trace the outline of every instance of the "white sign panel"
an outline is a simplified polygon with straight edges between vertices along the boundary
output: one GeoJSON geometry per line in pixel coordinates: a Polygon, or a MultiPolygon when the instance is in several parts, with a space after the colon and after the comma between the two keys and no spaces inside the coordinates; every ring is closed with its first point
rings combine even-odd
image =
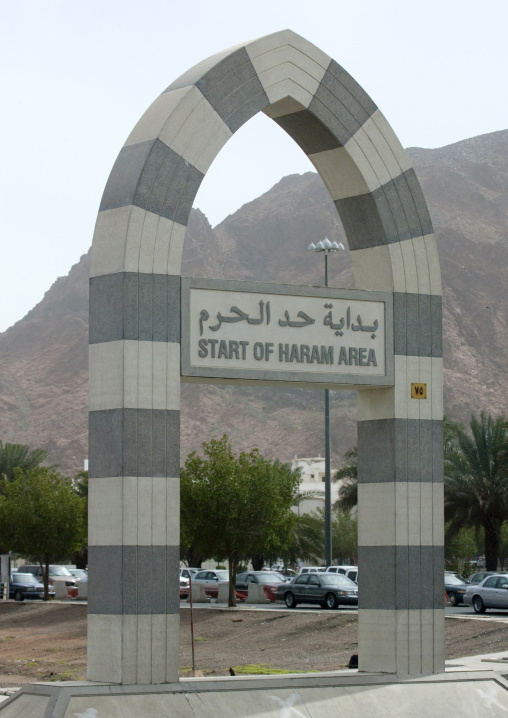
{"type": "Polygon", "coordinates": [[[387,302],[391,296],[384,293],[363,292],[325,288],[295,287],[291,285],[269,285],[250,282],[226,282],[215,280],[183,280],[182,305],[182,376],[227,379],[235,381],[256,380],[331,385],[392,384],[392,363],[387,356],[387,334],[391,337],[391,325],[387,318],[387,302]]]}

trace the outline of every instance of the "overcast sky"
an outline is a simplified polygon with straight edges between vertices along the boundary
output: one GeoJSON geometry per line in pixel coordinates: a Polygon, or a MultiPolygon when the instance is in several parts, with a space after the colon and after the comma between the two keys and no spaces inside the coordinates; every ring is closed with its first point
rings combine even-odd
{"type": "MultiPolygon", "coordinates": [[[[508,127],[508,95],[506,91],[508,0],[485,0],[480,4],[467,0],[427,0],[423,2],[388,0],[260,0],[250,3],[226,0],[174,2],[170,0],[0,0],[0,66],[3,101],[0,122],[2,141],[0,222],[2,234],[2,301],[0,307],[0,332],[22,318],[43,296],[58,276],[63,276],[90,246],[99,202],[110,170],[129,132],[151,102],[178,76],[202,59],[230,46],[289,27],[335,59],[359,82],[384,113],[404,146],[433,148],[508,127]]],[[[213,225],[271,187],[283,176],[313,169],[303,153],[274,123],[261,114],[242,127],[223,149],[205,177],[194,205],[203,210],[213,225]]]]}

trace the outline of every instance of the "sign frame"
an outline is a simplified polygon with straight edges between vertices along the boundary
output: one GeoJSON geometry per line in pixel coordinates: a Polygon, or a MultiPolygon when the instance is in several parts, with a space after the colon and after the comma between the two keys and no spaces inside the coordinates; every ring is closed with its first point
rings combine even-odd
{"type": "Polygon", "coordinates": [[[355,390],[370,386],[389,387],[394,386],[393,298],[393,294],[389,292],[348,289],[329,287],[279,284],[250,281],[181,277],[181,351],[180,372],[182,381],[188,383],[197,382],[201,383],[279,386],[306,388],[319,388],[355,390]],[[192,289],[201,289],[238,292],[323,298],[333,300],[384,302],[385,340],[385,374],[371,376],[364,374],[323,372],[318,374],[305,371],[284,372],[267,369],[245,369],[192,366],[190,354],[191,331],[191,302],[190,298],[192,289]]]}

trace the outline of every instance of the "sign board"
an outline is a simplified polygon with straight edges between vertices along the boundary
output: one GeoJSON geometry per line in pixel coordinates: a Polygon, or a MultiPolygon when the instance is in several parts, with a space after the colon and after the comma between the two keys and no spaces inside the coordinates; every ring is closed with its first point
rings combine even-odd
{"type": "Polygon", "coordinates": [[[390,386],[394,384],[392,297],[391,293],[244,282],[182,278],[182,316],[181,375],[185,381],[200,380],[233,383],[273,383],[305,386],[352,387],[367,385],[390,386]]]}
{"type": "Polygon", "coordinates": [[[411,383],[411,398],[416,399],[427,399],[427,387],[426,383],[411,383]]]}

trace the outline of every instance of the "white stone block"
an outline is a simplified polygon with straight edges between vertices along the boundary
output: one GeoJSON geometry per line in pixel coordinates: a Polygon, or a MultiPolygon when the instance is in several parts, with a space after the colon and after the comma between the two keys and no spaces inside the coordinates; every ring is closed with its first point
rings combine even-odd
{"type": "Polygon", "coordinates": [[[252,61],[261,56],[282,47],[287,46],[294,48],[300,52],[302,56],[300,62],[304,62],[304,56],[317,65],[323,68],[323,75],[332,60],[328,55],[304,38],[289,30],[282,30],[261,38],[253,40],[245,44],[246,49],[252,61]]]}
{"type": "Polygon", "coordinates": [[[152,643],[153,639],[152,630],[152,615],[137,615],[137,650],[136,654],[137,664],[137,683],[142,684],[150,684],[152,681],[152,643]]]}
{"type": "Polygon", "coordinates": [[[105,478],[89,478],[88,515],[88,521],[89,527],[88,540],[89,546],[115,546],[122,545],[123,538],[122,533],[122,509],[123,481],[122,477],[109,477],[105,478]]]}
{"type": "Polygon", "coordinates": [[[94,277],[124,271],[125,247],[125,242],[132,206],[100,212],[96,222],[92,245],[90,263],[90,276],[94,277]]]}
{"type": "Polygon", "coordinates": [[[401,173],[406,171],[412,167],[410,160],[395,133],[381,111],[377,109],[372,116],[363,127],[366,131],[377,143],[380,152],[390,173],[394,177],[401,173]],[[372,124],[376,126],[378,132],[374,131],[372,124]]]}
{"type": "Polygon", "coordinates": [[[122,683],[128,685],[133,685],[138,682],[137,675],[137,649],[138,645],[137,624],[137,615],[125,615],[121,617],[122,623],[122,683]]]}
{"type": "MultiPolygon", "coordinates": [[[[417,265],[417,261],[415,255],[415,249],[412,240],[406,240],[399,243],[402,255],[402,260],[404,272],[406,292],[415,293],[419,293],[419,285],[418,281],[420,272],[423,271],[421,267],[417,265]]],[[[427,264],[425,261],[425,271],[428,271],[427,264]]]]}
{"type": "Polygon", "coordinates": [[[127,139],[124,146],[128,146],[157,138],[161,132],[168,119],[179,105],[181,105],[186,95],[188,95],[195,89],[192,85],[187,87],[179,88],[159,95],[153,103],[148,108],[137,123],[127,139]]]}
{"type": "Polygon", "coordinates": [[[310,160],[316,168],[328,189],[333,200],[337,200],[369,193],[370,189],[360,169],[346,148],[337,148],[309,155],[310,160]]]}
{"type": "Polygon", "coordinates": [[[169,683],[173,682],[178,684],[179,678],[179,651],[180,629],[180,618],[179,614],[170,614],[166,616],[166,681],[169,683]]]}
{"type": "Polygon", "coordinates": [[[191,582],[192,602],[195,603],[201,603],[209,601],[209,597],[206,595],[203,584],[191,582]]]}
{"type": "Polygon", "coordinates": [[[264,590],[263,584],[250,583],[248,586],[248,594],[246,599],[246,603],[253,604],[262,604],[269,603],[264,590]]]}
{"type": "Polygon", "coordinates": [[[391,481],[390,483],[373,483],[359,484],[358,489],[358,546],[390,546],[396,543],[396,512],[395,493],[397,485],[391,481]]]}
{"type": "Polygon", "coordinates": [[[359,670],[363,672],[386,673],[397,673],[396,612],[387,610],[374,610],[358,609],[358,642],[359,670]]]}
{"type": "Polygon", "coordinates": [[[425,243],[427,248],[427,255],[429,266],[429,276],[431,288],[429,293],[441,296],[442,292],[441,273],[436,242],[434,234],[424,236],[425,243]]]}
{"type": "Polygon", "coordinates": [[[372,389],[361,389],[357,391],[357,421],[365,421],[381,419],[395,418],[395,392],[394,388],[386,388],[372,389]]]}
{"type": "Polygon", "coordinates": [[[393,270],[390,251],[388,245],[382,245],[365,249],[355,250],[351,252],[355,283],[355,288],[373,291],[393,291],[394,285],[393,270]]]}
{"type": "Polygon", "coordinates": [[[403,293],[407,292],[407,282],[401,245],[401,242],[397,242],[388,245],[391,260],[393,279],[393,291],[403,293]]]}
{"type": "Polygon", "coordinates": [[[89,614],[87,619],[88,647],[87,658],[88,662],[87,679],[91,681],[122,683],[122,617],[114,615],[89,614]]]}
{"type": "Polygon", "coordinates": [[[285,96],[284,98],[274,103],[263,110],[263,113],[272,119],[304,110],[306,107],[290,96],[285,96]]]}
{"type": "Polygon", "coordinates": [[[228,603],[229,599],[229,583],[225,584],[226,583],[219,584],[218,591],[217,601],[220,603],[228,603]]]}
{"type": "Polygon", "coordinates": [[[276,103],[280,100],[286,97],[290,97],[306,108],[312,101],[314,95],[311,91],[290,77],[279,81],[265,88],[266,95],[271,103],[276,103]]]}
{"type": "Polygon", "coordinates": [[[123,355],[123,341],[113,341],[89,345],[89,411],[93,411],[118,408],[123,407],[124,366],[123,355]]]}
{"type": "Polygon", "coordinates": [[[123,477],[122,484],[123,497],[122,502],[122,533],[124,545],[138,545],[138,477],[123,477]]]}

